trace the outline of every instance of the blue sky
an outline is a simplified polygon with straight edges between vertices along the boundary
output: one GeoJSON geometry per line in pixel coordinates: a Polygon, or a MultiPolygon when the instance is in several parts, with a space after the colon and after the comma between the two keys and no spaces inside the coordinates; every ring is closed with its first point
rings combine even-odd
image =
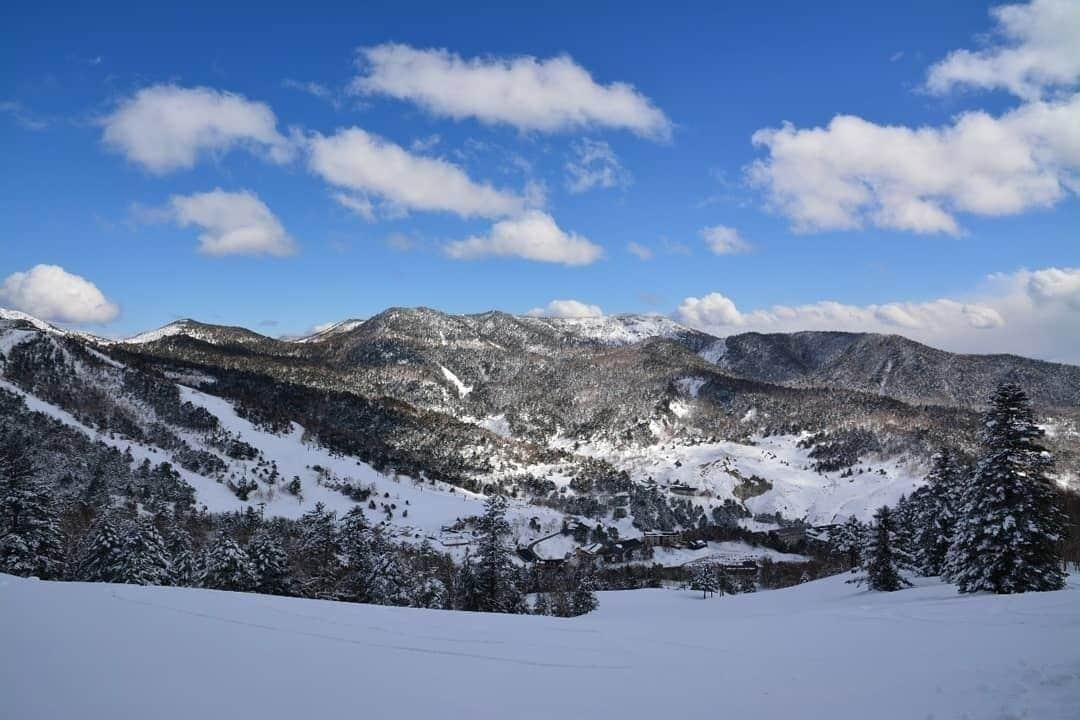
{"type": "Polygon", "coordinates": [[[1076,362],[1080,347],[1057,336],[1080,333],[1080,159],[1076,143],[1080,16],[1075,0],[1042,0],[994,15],[987,3],[774,3],[770,5],[549,3],[542,10],[500,9],[464,3],[332,5],[231,9],[222,4],[70,6],[15,2],[0,12],[0,133],[5,161],[1,169],[0,303],[115,336],[187,316],[283,334],[397,305],[428,305],[448,311],[659,312],[716,332],[837,328],[893,331],[956,350],[1021,352],[1076,362]],[[316,143],[358,128],[367,144],[334,146],[327,163],[360,152],[344,172],[315,166],[316,143]],[[251,241],[242,247],[220,237],[217,252],[200,252],[200,233],[222,232],[222,221],[251,241]],[[150,118],[153,100],[197,129],[181,137],[150,118]],[[64,303],[97,298],[66,276],[81,277],[107,300],[107,311],[87,312],[64,303]],[[244,115],[226,139],[204,140],[230,109],[244,115]],[[582,88],[553,71],[559,57],[592,84],[582,88]],[[467,184],[451,201],[442,196],[444,170],[467,184]],[[150,153],[164,147],[190,159],[154,165],[150,153]],[[334,199],[342,193],[372,208],[366,219],[334,199]],[[592,151],[576,188],[568,165],[580,165],[592,151]],[[31,273],[39,265],[62,267],[64,275],[31,273]],[[482,238],[455,258],[454,242],[482,238]],[[502,199],[477,206],[485,186],[502,199]],[[770,140],[754,133],[788,124],[770,140]],[[829,126],[836,115],[851,116],[848,126],[829,126]],[[383,61],[364,54],[363,49],[383,48],[383,61]]]}

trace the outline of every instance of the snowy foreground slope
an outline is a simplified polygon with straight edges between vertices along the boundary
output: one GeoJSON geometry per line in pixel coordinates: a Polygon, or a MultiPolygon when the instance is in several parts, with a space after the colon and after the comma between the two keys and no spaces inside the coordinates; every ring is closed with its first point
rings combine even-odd
{"type": "Polygon", "coordinates": [[[337,717],[398,718],[654,718],[703,716],[743,718],[1075,718],[1080,702],[1080,577],[1074,575],[1066,591],[1012,596],[959,597],[953,588],[933,582],[894,594],[864,592],[835,577],[784,590],[704,600],[690,591],[652,590],[602,593],[598,612],[573,619],[425,611],[187,589],[41,582],[0,575],[0,693],[6,718],[262,718],[337,717]]]}

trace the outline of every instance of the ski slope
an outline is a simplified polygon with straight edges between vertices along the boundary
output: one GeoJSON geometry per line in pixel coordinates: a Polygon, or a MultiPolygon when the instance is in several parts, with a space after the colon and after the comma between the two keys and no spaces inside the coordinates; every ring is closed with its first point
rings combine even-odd
{"type": "Polygon", "coordinates": [[[717,717],[775,719],[825,717],[835,720],[946,718],[1072,720],[1080,703],[1080,575],[1064,591],[1013,596],[958,596],[952,588],[929,580],[917,588],[889,594],[866,592],[833,577],[785,590],[704,600],[690,591],[654,590],[600,593],[600,610],[575,620],[415,610],[187,589],[43,582],[0,575],[0,691],[5,717],[33,720],[49,718],[133,719],[357,717],[378,718],[638,718],[717,717]]]}

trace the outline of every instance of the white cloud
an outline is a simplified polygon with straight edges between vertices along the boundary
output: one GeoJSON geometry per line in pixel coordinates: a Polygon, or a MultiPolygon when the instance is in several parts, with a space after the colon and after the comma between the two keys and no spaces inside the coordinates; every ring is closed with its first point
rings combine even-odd
{"type": "Polygon", "coordinates": [[[546,59],[524,56],[509,58],[486,57],[465,59],[446,50],[434,49],[422,50],[399,44],[384,44],[360,49],[360,74],[352,83],[353,92],[385,95],[417,104],[434,114],[459,119],[471,117],[487,123],[507,124],[521,130],[550,132],[585,127],[605,127],[629,130],[644,137],[665,140],[671,135],[671,122],[648,98],[626,83],[598,84],[586,70],[565,55],[546,59]]]}
{"type": "Polygon", "coordinates": [[[944,94],[959,86],[987,89],[1002,89],[1026,100],[1039,99],[1050,89],[1074,87],[1080,79],[1080,3],[1075,0],[1034,0],[1030,3],[999,6],[990,11],[996,22],[996,42],[978,51],[956,50],[930,68],[926,84],[928,91],[944,94]]]}
{"type": "Polygon", "coordinates": [[[333,199],[342,206],[365,220],[372,221],[376,220],[376,214],[374,205],[368,197],[340,192],[332,194],[333,199]]]}
{"type": "Polygon", "coordinates": [[[1080,310],[1080,271],[1073,269],[1048,268],[1030,273],[1027,277],[1027,290],[1036,299],[1046,302],[1061,300],[1080,310]]]}
{"type": "Polygon", "coordinates": [[[301,92],[329,103],[336,109],[340,108],[341,104],[340,100],[335,92],[326,86],[316,82],[310,81],[304,82],[291,79],[287,79],[282,82],[283,87],[301,92]]]}
{"type": "Polygon", "coordinates": [[[428,136],[415,138],[410,145],[411,150],[415,152],[426,152],[432,149],[441,142],[441,135],[437,134],[432,134],[428,136]]]}
{"type": "Polygon", "coordinates": [[[756,131],[752,142],[768,151],[768,157],[754,162],[749,169],[750,180],[766,190],[771,206],[790,219],[796,231],[859,229],[867,225],[925,233],[960,233],[954,213],[963,212],[986,216],[1013,215],[1032,208],[1051,206],[1080,188],[1080,94],[1059,101],[1028,103],[998,117],[979,111],[962,114],[951,125],[913,129],[901,126],[882,126],[854,116],[838,115],[825,128],[798,129],[791,125],[756,131]]]}
{"type": "Polygon", "coordinates": [[[238,146],[256,150],[276,162],[287,161],[292,155],[293,145],[278,132],[276,117],[267,104],[249,100],[239,95],[203,87],[185,88],[172,85],[154,85],[143,89],[121,102],[115,111],[103,120],[105,144],[121,153],[130,161],[156,174],[193,167],[201,154],[209,152],[225,152],[238,146]]]}
{"type": "Polygon", "coordinates": [[[978,292],[962,298],[941,298],[928,301],[857,305],[826,301],[794,306],[779,305],[745,312],[738,309],[732,300],[720,293],[685,298],[676,315],[686,324],[720,335],[749,331],[764,332],[791,332],[803,330],[833,330],[859,332],[897,333],[936,347],[962,352],[1005,352],[1075,363],[1080,362],[1080,268],[1047,268],[1034,271],[1025,270],[992,275],[978,292]]]}
{"type": "Polygon", "coordinates": [[[652,259],[654,253],[652,249],[647,246],[631,241],[627,243],[626,247],[628,251],[644,261],[652,259]]]}
{"type": "Polygon", "coordinates": [[[712,252],[719,255],[744,253],[751,251],[751,245],[743,239],[735,228],[722,225],[717,225],[701,229],[700,234],[712,252]]]}
{"type": "Polygon", "coordinates": [[[602,248],[582,236],[572,232],[568,233],[559,228],[552,217],[540,211],[530,210],[520,216],[495,223],[487,236],[474,236],[447,244],[444,248],[447,255],[456,259],[471,259],[487,256],[518,257],[536,261],[558,263],[573,266],[586,265],[596,261],[603,255],[602,248]]]}
{"type": "Polygon", "coordinates": [[[573,193],[581,193],[594,188],[604,188],[625,187],[629,185],[632,179],[630,173],[624,169],[608,142],[591,140],[586,138],[574,143],[571,147],[575,157],[565,164],[567,189],[573,193]]]}
{"type": "Polygon", "coordinates": [[[488,184],[473,182],[461,168],[444,160],[413,154],[400,146],[353,126],[330,136],[315,135],[309,141],[311,169],[333,185],[351,191],[350,200],[344,204],[356,211],[359,199],[372,195],[382,199],[391,209],[451,212],[463,217],[497,217],[519,213],[526,204],[517,194],[497,189],[488,184]]]}
{"type": "Polygon", "coordinates": [[[537,317],[570,318],[593,317],[601,317],[605,314],[599,306],[588,304],[573,299],[553,300],[543,307],[532,308],[526,315],[537,317]]]}
{"type": "Polygon", "coordinates": [[[201,228],[199,251],[205,254],[218,256],[266,254],[285,257],[296,252],[296,245],[277,218],[255,194],[247,191],[231,192],[216,189],[210,192],[171,197],[170,204],[173,219],[181,226],[195,225],[201,228]]]}
{"type": "Polygon", "coordinates": [[[25,129],[35,131],[43,130],[49,127],[49,122],[37,116],[26,108],[21,102],[15,101],[0,101],[0,114],[7,115],[11,117],[18,125],[25,129]]]}
{"type": "Polygon", "coordinates": [[[119,312],[117,305],[109,301],[93,283],[82,277],[68,272],[56,265],[40,264],[24,272],[16,272],[8,276],[0,287],[0,299],[14,308],[44,320],[78,323],[106,323],[116,318],[119,312]]]}

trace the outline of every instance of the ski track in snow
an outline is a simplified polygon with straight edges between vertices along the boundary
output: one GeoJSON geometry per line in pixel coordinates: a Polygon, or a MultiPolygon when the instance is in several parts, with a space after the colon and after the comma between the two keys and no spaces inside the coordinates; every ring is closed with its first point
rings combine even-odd
{"type": "Polygon", "coordinates": [[[833,720],[948,718],[1071,720],[1080,702],[1080,576],[1074,574],[1066,591],[1008,596],[959,596],[952,587],[927,578],[896,594],[855,589],[841,575],[783,590],[702,600],[698,592],[670,590],[602,592],[599,611],[573,619],[405,609],[189,589],[43,582],[0,575],[0,632],[7,652],[0,654],[0,688],[9,717],[24,719],[81,717],[123,720],[130,718],[257,717],[264,720],[304,717],[497,718],[617,718],[624,720],[709,716],[779,720],[825,716],[833,720]]]}

